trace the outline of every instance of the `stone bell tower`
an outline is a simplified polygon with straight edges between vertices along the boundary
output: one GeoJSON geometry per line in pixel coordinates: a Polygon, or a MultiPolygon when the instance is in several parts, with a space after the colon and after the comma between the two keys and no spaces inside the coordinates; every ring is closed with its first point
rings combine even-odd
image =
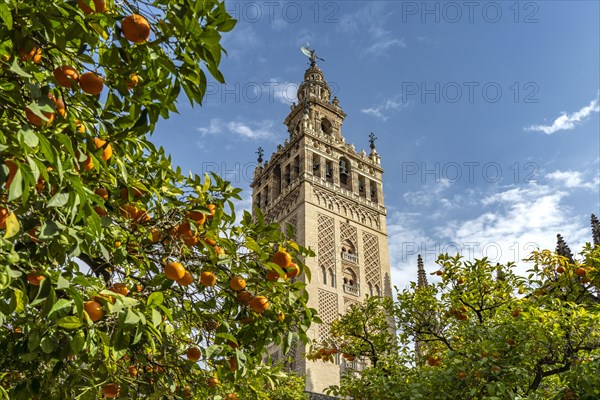
{"type": "MultiPolygon", "coordinates": [[[[381,161],[375,147],[375,135],[369,135],[370,153],[356,151],[354,145],[346,143],[341,130],[345,115],[336,96],[331,100],[331,91],[313,53],[311,63],[297,92],[298,104],[293,104],[284,122],[290,135],[263,164],[261,148],[252,186],[253,192],[253,208],[259,208],[269,221],[276,221],[284,225],[288,223],[294,227],[297,242],[314,250],[317,256],[305,261],[312,273],[312,280],[308,282],[309,306],[316,308],[324,324],[312,326],[308,335],[316,342],[328,339],[328,325],[351,305],[371,295],[391,296],[391,284],[382,178],[381,161]]],[[[338,355],[335,363],[307,361],[303,356],[305,349],[301,346],[294,351],[295,363],[290,367],[307,378],[307,391],[320,394],[328,386],[339,383],[340,373],[349,367],[356,368],[338,355]]]]}

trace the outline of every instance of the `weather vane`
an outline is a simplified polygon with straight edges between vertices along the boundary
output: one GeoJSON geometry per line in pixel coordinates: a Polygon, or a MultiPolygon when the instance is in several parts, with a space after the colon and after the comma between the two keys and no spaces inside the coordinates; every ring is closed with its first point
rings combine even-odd
{"type": "Polygon", "coordinates": [[[308,43],[306,43],[306,46],[302,46],[300,50],[301,50],[302,53],[308,57],[309,57],[311,63],[311,67],[316,65],[316,60],[319,59],[317,60],[326,61],[316,55],[316,50],[313,49],[311,50],[308,43]]]}
{"type": "Polygon", "coordinates": [[[262,147],[259,147],[257,151],[257,152],[254,153],[258,155],[258,160],[257,160],[259,164],[263,162],[263,159],[264,151],[262,147]]]}
{"type": "Polygon", "coordinates": [[[376,142],[377,138],[373,132],[371,132],[369,136],[369,140],[370,146],[371,149],[375,149],[375,140],[376,142]]]}

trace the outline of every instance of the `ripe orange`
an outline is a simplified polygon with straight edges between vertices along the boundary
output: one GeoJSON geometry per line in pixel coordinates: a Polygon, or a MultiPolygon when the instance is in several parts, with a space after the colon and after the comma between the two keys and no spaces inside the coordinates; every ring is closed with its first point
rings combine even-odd
{"type": "Polygon", "coordinates": [[[17,165],[14,161],[10,160],[6,160],[4,161],[5,165],[9,168],[9,175],[5,183],[5,188],[8,190],[15,176],[18,169],[17,165]]]}
{"type": "Polygon", "coordinates": [[[438,276],[442,276],[444,273],[444,271],[440,270],[439,270],[434,273],[438,276]]]}
{"type": "Polygon", "coordinates": [[[151,242],[154,243],[158,243],[161,239],[162,236],[159,230],[155,228],[154,227],[151,231],[151,242]]]}
{"type": "Polygon", "coordinates": [[[92,95],[99,95],[102,91],[104,86],[103,81],[99,76],[92,72],[87,72],[82,74],[79,80],[79,84],[82,90],[86,93],[92,95]]]}
{"type": "MultiPolygon", "coordinates": [[[[135,198],[143,196],[145,192],[135,187],[131,188],[133,195],[134,199],[135,198]]],[[[120,190],[120,197],[125,200],[129,198],[129,192],[127,187],[125,187],[120,190]]]]}
{"type": "Polygon", "coordinates": [[[54,70],[53,73],[54,77],[59,85],[67,88],[71,88],[73,81],[78,81],[79,77],[78,71],[74,67],[67,65],[62,65],[54,70]]]}
{"type": "Polygon", "coordinates": [[[120,207],[120,211],[121,215],[125,218],[131,219],[135,219],[139,216],[140,212],[140,210],[137,206],[130,204],[126,204],[120,207]]]}
{"type": "Polygon", "coordinates": [[[515,318],[519,316],[521,312],[521,309],[519,308],[517,308],[511,313],[512,317],[516,317],[515,318]]]}
{"type": "Polygon", "coordinates": [[[196,347],[192,347],[188,349],[186,353],[186,357],[189,358],[187,359],[193,362],[196,362],[200,359],[201,355],[201,350],[196,347]]]}
{"type": "Polygon", "coordinates": [[[278,313],[277,319],[279,322],[283,322],[285,319],[285,313],[282,311],[278,313]]]}
{"type": "Polygon", "coordinates": [[[586,270],[582,267],[578,267],[575,271],[575,274],[578,276],[582,276],[586,274],[586,270]]]}
{"type": "Polygon", "coordinates": [[[92,157],[91,157],[88,155],[86,159],[83,163],[83,167],[85,171],[89,171],[93,169],[94,169],[94,165],[92,157]]]}
{"type": "Polygon", "coordinates": [[[54,113],[48,112],[41,112],[47,119],[47,121],[45,121],[28,108],[25,108],[25,115],[28,121],[33,125],[39,127],[46,127],[52,124],[54,117],[54,113]]]}
{"type": "Polygon", "coordinates": [[[128,90],[131,90],[136,87],[139,82],[139,78],[135,73],[130,75],[126,85],[128,90]]]}
{"type": "Polygon", "coordinates": [[[101,305],[101,304],[96,301],[86,301],[84,304],[84,308],[89,318],[94,322],[98,321],[99,320],[103,317],[104,313],[103,309],[101,305]]]}
{"type": "Polygon", "coordinates": [[[40,240],[38,238],[37,231],[39,227],[40,226],[35,226],[29,230],[27,234],[32,242],[35,243],[39,243],[40,240]]]}
{"type": "Polygon", "coordinates": [[[108,200],[109,196],[109,194],[107,190],[104,188],[100,187],[95,190],[95,194],[101,197],[105,200],[108,200]]]}
{"type": "Polygon", "coordinates": [[[107,215],[109,213],[106,210],[99,206],[95,206],[94,209],[98,215],[102,217],[107,215]]]}
{"type": "Polygon", "coordinates": [[[36,47],[32,47],[30,51],[24,50],[26,49],[21,49],[19,53],[20,56],[23,61],[27,61],[31,60],[35,63],[37,64],[41,62],[42,56],[42,52],[41,48],[36,47]]]}
{"type": "Polygon", "coordinates": [[[64,117],[66,116],[66,107],[64,101],[60,98],[56,99],[51,93],[47,96],[54,102],[57,113],[61,116],[64,117]]]}
{"type": "Polygon", "coordinates": [[[109,398],[115,398],[119,395],[120,389],[118,385],[113,383],[110,384],[106,385],[105,385],[102,390],[103,394],[104,397],[109,398]]]}
{"type": "Polygon", "coordinates": [[[237,370],[238,366],[237,360],[235,356],[231,356],[229,359],[229,368],[231,372],[235,372],[237,370]]]}
{"type": "Polygon", "coordinates": [[[213,239],[203,236],[201,238],[202,242],[203,240],[207,245],[214,246],[216,243],[217,242],[213,239]]]}
{"type": "Polygon", "coordinates": [[[564,267],[560,266],[556,268],[556,272],[561,274],[564,273],[565,270],[564,267]]]}
{"type": "Polygon", "coordinates": [[[225,250],[224,249],[220,247],[215,245],[214,247],[213,245],[213,248],[215,251],[217,255],[223,255],[225,254],[225,250]]]}
{"type": "Polygon", "coordinates": [[[193,283],[194,280],[192,275],[189,271],[185,271],[184,277],[176,281],[180,286],[187,286],[193,283]]]}
{"type": "Polygon", "coordinates": [[[249,304],[253,311],[259,314],[260,314],[267,310],[270,306],[269,302],[267,298],[259,295],[260,296],[255,296],[249,303],[249,304]]]}
{"type": "Polygon", "coordinates": [[[225,400],[239,400],[239,396],[237,394],[233,393],[230,393],[226,395],[225,400]]]}
{"type": "Polygon", "coordinates": [[[132,365],[128,367],[128,371],[129,375],[135,378],[138,374],[138,368],[132,365]]]}
{"type": "Polygon", "coordinates": [[[197,211],[189,211],[187,214],[187,218],[188,218],[194,221],[199,225],[200,225],[204,224],[206,220],[206,216],[204,213],[197,211]]]}
{"type": "Polygon", "coordinates": [[[211,377],[206,379],[207,386],[210,388],[214,388],[218,386],[219,385],[219,381],[218,378],[214,377],[211,377]]]}
{"type": "Polygon", "coordinates": [[[148,39],[151,30],[149,22],[142,16],[137,14],[132,14],[124,19],[121,24],[121,29],[124,37],[128,40],[134,43],[139,44],[143,43],[148,39]]]}
{"type": "Polygon", "coordinates": [[[102,160],[107,161],[111,158],[112,154],[112,147],[110,143],[106,144],[107,143],[105,140],[98,138],[94,138],[94,142],[96,149],[97,150],[103,147],[104,146],[102,153],[102,160]]]}
{"type": "Polygon", "coordinates": [[[428,365],[433,366],[438,366],[441,364],[441,360],[439,356],[429,356],[427,360],[428,365]]]}
{"type": "Polygon", "coordinates": [[[240,291],[244,290],[246,286],[246,282],[244,278],[242,276],[236,275],[230,281],[230,288],[236,291],[240,291]]]}
{"type": "Polygon", "coordinates": [[[183,278],[185,275],[186,270],[185,269],[181,263],[177,262],[170,262],[166,264],[164,271],[165,276],[169,279],[172,280],[176,281],[183,278]]]}
{"type": "Polygon", "coordinates": [[[286,268],[287,273],[286,274],[287,278],[293,278],[300,274],[300,269],[297,264],[293,263],[290,263],[286,268]]]}
{"type": "Polygon", "coordinates": [[[466,373],[463,371],[461,371],[457,373],[458,378],[460,379],[464,379],[466,377],[466,373]]]}
{"type": "Polygon", "coordinates": [[[217,206],[214,204],[208,204],[207,207],[211,213],[212,214],[207,217],[210,219],[213,217],[217,209],[217,206]]]}
{"type": "Polygon", "coordinates": [[[214,286],[216,283],[217,279],[214,273],[209,271],[205,271],[201,273],[201,276],[200,283],[205,286],[214,286]]]}
{"type": "Polygon", "coordinates": [[[6,219],[8,218],[9,212],[6,208],[0,207],[0,229],[1,229],[5,228],[6,224],[6,219]]]}
{"type": "Polygon", "coordinates": [[[78,132],[81,133],[85,133],[86,131],[86,129],[82,122],[79,120],[75,120],[75,126],[78,132]]]}
{"type": "Polygon", "coordinates": [[[35,286],[39,286],[41,283],[45,278],[46,277],[42,275],[38,272],[31,272],[27,274],[27,280],[31,285],[35,286]]]}
{"type": "Polygon", "coordinates": [[[274,254],[272,258],[272,262],[276,263],[278,265],[282,268],[286,268],[288,265],[292,263],[292,259],[291,255],[284,250],[280,250],[274,254]]]}
{"type": "Polygon", "coordinates": [[[239,292],[236,298],[239,301],[245,304],[247,304],[252,300],[254,296],[249,292],[245,290],[239,292]]]}
{"type": "Polygon", "coordinates": [[[105,2],[104,0],[93,0],[93,2],[95,10],[91,8],[88,4],[90,4],[92,0],[78,0],[78,4],[82,11],[86,14],[90,14],[94,12],[103,13],[106,11],[106,7],[105,2]]]}
{"type": "Polygon", "coordinates": [[[273,270],[269,270],[266,275],[266,280],[271,281],[276,281],[281,277],[278,272],[277,272],[273,270]]]}
{"type": "Polygon", "coordinates": [[[128,295],[129,291],[128,287],[123,283],[115,283],[111,288],[110,290],[121,295],[126,296],[128,295]]]}

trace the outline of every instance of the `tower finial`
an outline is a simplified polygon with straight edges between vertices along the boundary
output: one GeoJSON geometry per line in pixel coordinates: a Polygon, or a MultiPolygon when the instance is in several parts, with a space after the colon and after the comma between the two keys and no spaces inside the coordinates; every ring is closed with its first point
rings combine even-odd
{"type": "Polygon", "coordinates": [[[592,213],[591,218],[592,233],[593,239],[593,243],[596,245],[600,245],[600,222],[597,217],[593,214],[592,213]]]}
{"type": "Polygon", "coordinates": [[[316,65],[316,61],[317,59],[322,61],[326,61],[325,60],[317,56],[316,51],[315,49],[310,49],[309,45],[310,44],[306,43],[306,46],[301,47],[301,49],[302,53],[308,57],[309,57],[311,67],[315,67],[316,65]]]}
{"type": "Polygon", "coordinates": [[[418,269],[418,274],[417,287],[424,287],[428,286],[428,284],[426,274],[424,268],[423,261],[421,255],[419,254],[417,259],[418,269]]]}
{"type": "Polygon", "coordinates": [[[568,259],[570,263],[574,263],[574,261],[572,253],[570,249],[560,234],[557,234],[557,240],[556,253],[568,259]]]}
{"type": "Polygon", "coordinates": [[[257,160],[259,164],[262,164],[263,160],[264,151],[262,147],[259,147],[257,151],[254,153],[258,155],[258,159],[257,160]]]}
{"type": "Polygon", "coordinates": [[[369,140],[370,146],[371,149],[375,149],[375,140],[376,142],[377,138],[373,132],[371,132],[369,136],[369,140]]]}

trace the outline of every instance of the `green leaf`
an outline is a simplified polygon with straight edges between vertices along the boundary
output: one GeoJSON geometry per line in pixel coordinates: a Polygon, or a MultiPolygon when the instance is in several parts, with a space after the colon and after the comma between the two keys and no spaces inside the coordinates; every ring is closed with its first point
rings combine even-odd
{"type": "Polygon", "coordinates": [[[65,316],[57,321],[57,325],[60,327],[67,329],[76,329],[82,326],[82,323],[80,319],[74,316],[65,316]]]}
{"type": "Polygon", "coordinates": [[[20,231],[20,224],[18,220],[16,215],[14,213],[10,213],[7,217],[6,221],[5,222],[6,226],[6,230],[3,237],[7,239],[13,237],[20,231]]]}
{"type": "Polygon", "coordinates": [[[69,197],[69,193],[67,192],[60,192],[56,194],[48,201],[47,206],[48,208],[53,207],[61,207],[67,204],[69,197]]]}
{"type": "Polygon", "coordinates": [[[31,75],[20,68],[17,58],[18,57],[15,57],[11,66],[10,71],[11,71],[22,77],[27,78],[32,78],[32,75],[31,75]]]}
{"type": "Polygon", "coordinates": [[[58,343],[48,336],[44,336],[46,337],[43,337],[40,343],[43,352],[47,354],[48,354],[52,353],[55,349],[58,343]]]}
{"type": "Polygon", "coordinates": [[[133,325],[138,324],[140,320],[140,318],[133,310],[129,309],[128,309],[124,322],[124,324],[133,325]]]}
{"type": "Polygon", "coordinates": [[[12,30],[13,24],[12,14],[11,13],[9,8],[7,4],[2,3],[1,5],[0,3],[0,17],[4,22],[9,30],[12,30]]]}
{"type": "Polygon", "coordinates": [[[65,289],[69,287],[70,286],[70,282],[61,275],[58,277],[56,289],[65,289]]]}
{"type": "Polygon", "coordinates": [[[65,299],[59,299],[52,307],[48,315],[49,318],[52,317],[52,314],[57,313],[68,313],[70,310],[72,306],[70,301],[65,299]]]}
{"type": "Polygon", "coordinates": [[[153,293],[149,295],[147,302],[148,307],[149,306],[160,305],[162,304],[164,300],[164,296],[162,292],[153,292],[153,293]]]}
{"type": "Polygon", "coordinates": [[[156,309],[152,309],[152,320],[154,327],[158,327],[162,322],[162,316],[158,310],[156,309]]]}

